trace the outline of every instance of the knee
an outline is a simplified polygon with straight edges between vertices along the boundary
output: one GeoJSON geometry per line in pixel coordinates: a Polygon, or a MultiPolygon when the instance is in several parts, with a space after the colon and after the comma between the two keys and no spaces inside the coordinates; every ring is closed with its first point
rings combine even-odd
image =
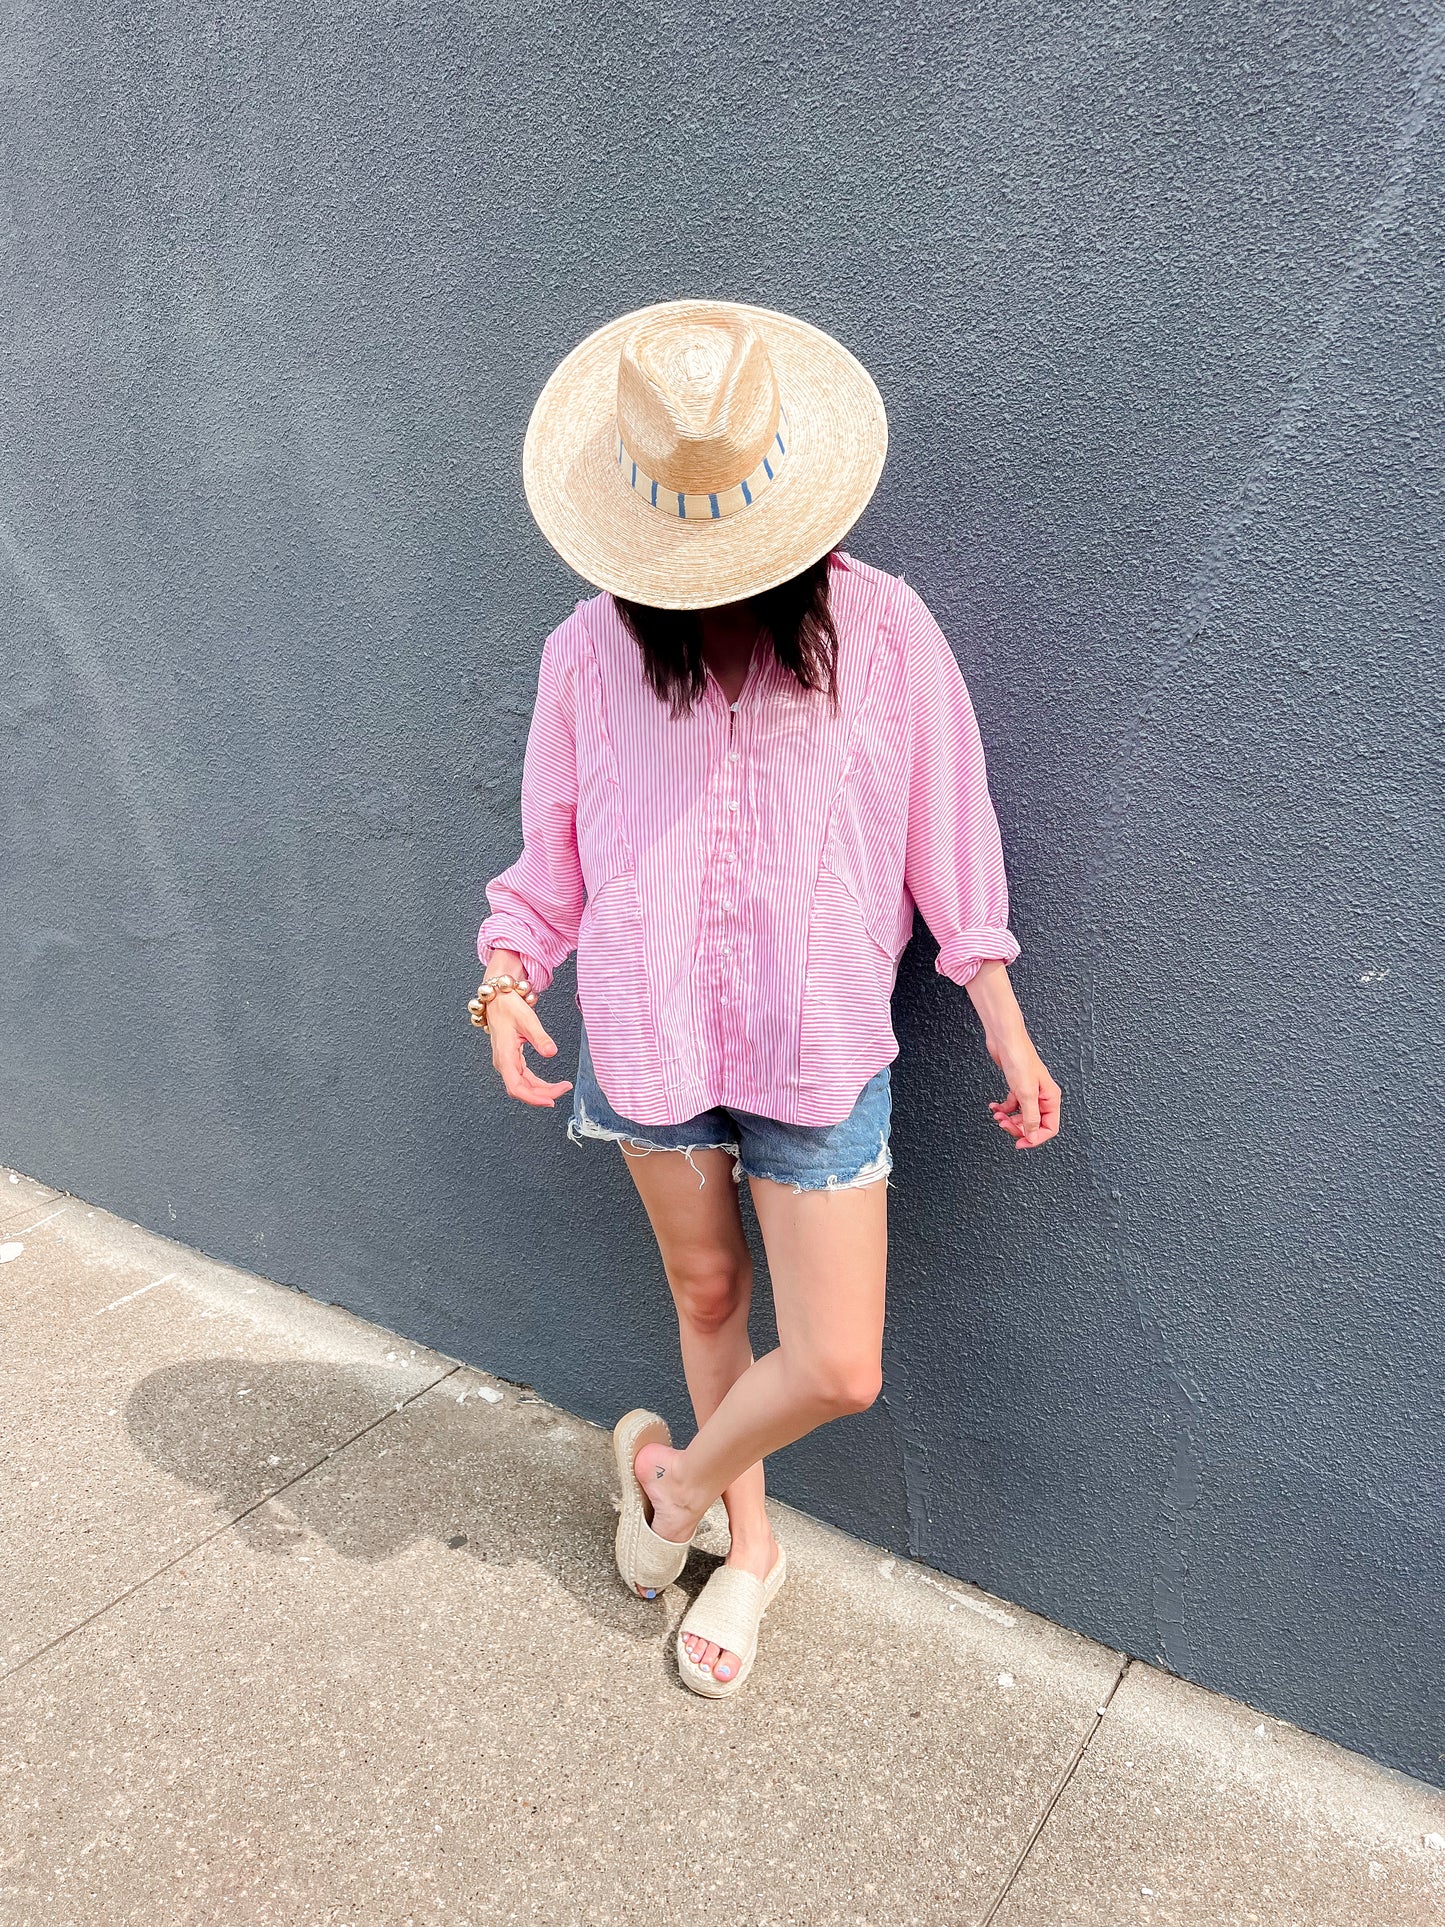
{"type": "Polygon", "coordinates": [[[882,1390],[882,1364],[876,1359],[860,1358],[853,1361],[847,1358],[815,1362],[808,1374],[812,1396],[829,1417],[864,1412],[876,1402],[882,1390]]]}
{"type": "Polygon", "coordinates": [[[750,1276],[746,1267],[724,1262],[719,1264],[682,1268],[669,1279],[680,1319],[695,1332],[705,1336],[721,1329],[747,1305],[750,1295],[750,1276]]]}

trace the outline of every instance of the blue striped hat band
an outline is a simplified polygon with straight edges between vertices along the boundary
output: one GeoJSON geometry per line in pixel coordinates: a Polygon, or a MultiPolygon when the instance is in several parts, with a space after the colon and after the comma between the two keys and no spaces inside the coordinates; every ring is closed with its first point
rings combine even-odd
{"type": "Polygon", "coordinates": [[[720,520],[746,507],[770,486],[780,469],[790,440],[786,412],[779,406],[779,427],[767,452],[751,474],[730,488],[710,493],[683,493],[669,489],[645,473],[627,450],[620,431],[617,436],[617,459],[625,481],[645,502],[673,518],[689,520],[720,520]]]}

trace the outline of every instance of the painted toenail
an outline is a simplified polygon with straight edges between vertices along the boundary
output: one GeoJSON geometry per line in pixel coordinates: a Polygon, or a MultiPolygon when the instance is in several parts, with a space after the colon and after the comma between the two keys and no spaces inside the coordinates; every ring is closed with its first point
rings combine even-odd
{"type": "Polygon", "coordinates": [[[656,1596],[655,1589],[646,1589],[644,1595],[647,1599],[651,1599],[656,1596]]]}

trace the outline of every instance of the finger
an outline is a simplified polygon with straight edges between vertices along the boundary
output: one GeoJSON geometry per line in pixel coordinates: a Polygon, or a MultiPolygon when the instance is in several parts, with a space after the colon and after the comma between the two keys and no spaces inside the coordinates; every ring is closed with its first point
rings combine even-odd
{"type": "Polygon", "coordinates": [[[1017,1112],[1019,1100],[1011,1089],[1004,1099],[995,1101],[993,1108],[1006,1114],[1017,1112]]]}
{"type": "Polygon", "coordinates": [[[553,1106],[559,1097],[572,1088],[570,1083],[565,1081],[551,1082],[539,1079],[529,1066],[523,1063],[520,1082],[530,1101],[553,1106]]]}
{"type": "Polygon", "coordinates": [[[545,1028],[537,1015],[534,1007],[526,1007],[524,1013],[519,1014],[519,1020],[524,1033],[533,1046],[544,1056],[554,1056],[558,1047],[545,1028]]]}
{"type": "Polygon", "coordinates": [[[519,1030],[509,1027],[507,1034],[498,1039],[495,1055],[496,1065],[508,1094],[520,1101],[536,1106],[551,1106],[562,1092],[572,1087],[567,1083],[549,1084],[538,1078],[526,1062],[523,1053],[523,1038],[519,1030]]]}
{"type": "Polygon", "coordinates": [[[536,1009],[519,999],[508,999],[493,1010],[491,1021],[495,1033],[500,1037],[526,1039],[544,1056],[556,1055],[557,1046],[536,1014],[536,1009]]]}
{"type": "Polygon", "coordinates": [[[1052,1079],[1046,1077],[1040,1081],[1038,1091],[1039,1123],[1028,1138],[1031,1148],[1046,1142],[1058,1134],[1061,1092],[1052,1079]]]}
{"type": "Polygon", "coordinates": [[[504,1041],[499,1039],[494,1056],[495,1066],[508,1095],[519,1099],[523,1098],[523,1083],[525,1068],[521,1060],[519,1040],[509,1038],[504,1041]]]}
{"type": "Polygon", "coordinates": [[[1030,1084],[1017,1094],[1019,1120],[1023,1128],[1023,1135],[1030,1140],[1039,1127],[1040,1121],[1039,1091],[1036,1084],[1030,1084]]]}
{"type": "Polygon", "coordinates": [[[512,1068],[513,1078],[512,1094],[532,1103],[550,1105],[554,1104],[558,1097],[571,1088],[570,1083],[564,1081],[550,1082],[539,1078],[521,1053],[519,1044],[518,1056],[512,1068]]]}
{"type": "MultiPolygon", "coordinates": [[[[524,1039],[546,1056],[556,1055],[557,1046],[536,1017],[534,1012],[529,1011],[524,1021],[524,1039]]],[[[536,1091],[551,1093],[554,1097],[572,1088],[570,1081],[549,1081],[537,1077],[527,1060],[524,1048],[519,1056],[524,1075],[536,1091]]]]}
{"type": "Polygon", "coordinates": [[[536,1078],[526,1061],[523,1051],[524,1042],[530,1042],[544,1055],[555,1055],[558,1047],[536,1016],[534,1008],[518,1003],[514,1005],[510,1003],[504,1010],[494,1011],[491,1021],[494,1064],[511,1094],[519,1095],[507,1078],[528,1080],[537,1089],[555,1093],[571,1088],[570,1083],[550,1084],[536,1078]]]}
{"type": "Polygon", "coordinates": [[[548,1087],[529,1082],[519,1080],[506,1086],[509,1095],[516,1100],[537,1108],[553,1108],[557,1098],[547,1094],[548,1087]]]}

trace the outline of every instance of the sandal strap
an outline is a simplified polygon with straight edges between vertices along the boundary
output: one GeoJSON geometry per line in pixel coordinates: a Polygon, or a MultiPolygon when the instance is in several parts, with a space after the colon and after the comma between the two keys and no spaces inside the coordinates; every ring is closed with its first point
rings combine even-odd
{"type": "Polygon", "coordinates": [[[759,1624],[766,1602],[764,1583],[747,1570],[723,1565],[714,1571],[682,1621],[679,1634],[694,1635],[741,1656],[746,1654],[757,1638],[759,1624]]]}
{"type": "Polygon", "coordinates": [[[681,1572],[691,1549],[691,1542],[673,1542],[658,1535],[645,1520],[639,1520],[630,1546],[632,1575],[637,1584],[660,1591],[673,1582],[681,1572]]]}

